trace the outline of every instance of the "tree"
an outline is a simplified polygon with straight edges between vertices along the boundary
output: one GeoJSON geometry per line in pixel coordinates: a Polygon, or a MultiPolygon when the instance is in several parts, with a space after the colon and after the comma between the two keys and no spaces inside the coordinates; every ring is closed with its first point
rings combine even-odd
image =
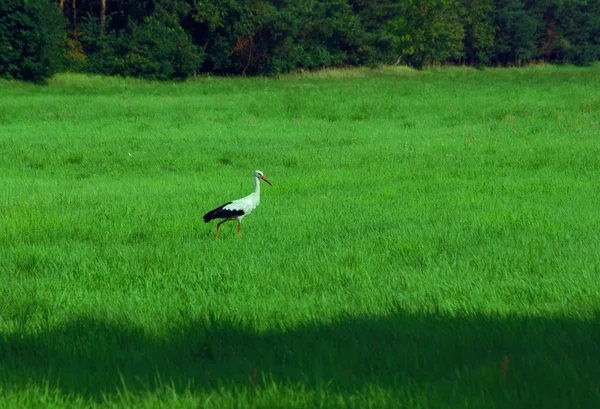
{"type": "Polygon", "coordinates": [[[0,67],[2,76],[20,78],[45,78],[57,69],[58,43],[63,29],[62,53],[65,67],[73,71],[142,76],[150,78],[183,78],[198,70],[214,73],[252,75],[285,73],[300,68],[312,69],[344,65],[377,65],[383,63],[406,63],[418,68],[428,63],[489,64],[519,64],[539,58],[554,62],[570,62],[580,65],[600,59],[600,0],[249,0],[0,0],[0,67]],[[36,20],[52,1],[55,18],[63,14],[68,23],[43,17],[45,24],[36,20]]]}
{"type": "Polygon", "coordinates": [[[100,20],[100,23],[101,27],[104,27],[106,22],[106,0],[101,0],[100,20]]]}
{"type": "Polygon", "coordinates": [[[190,34],[193,41],[202,48],[206,55],[206,59],[201,70],[210,72],[231,73],[235,72],[232,55],[237,39],[254,35],[257,16],[257,10],[253,11],[247,2],[240,0],[193,0],[190,11],[189,17],[182,22],[184,29],[190,34]]]}
{"type": "Polygon", "coordinates": [[[556,24],[561,35],[558,46],[551,48],[555,57],[560,58],[578,65],[585,65],[600,58],[600,0],[566,0],[560,4],[556,14],[556,24]]]}
{"type": "Polygon", "coordinates": [[[394,48],[399,57],[416,68],[420,68],[427,62],[436,61],[440,62],[464,57],[464,47],[463,40],[465,36],[464,26],[461,24],[457,0],[408,0],[405,4],[405,8],[402,15],[388,22],[386,26],[389,33],[393,36],[395,41],[394,48]]]}
{"type": "Polygon", "coordinates": [[[460,18],[465,31],[464,46],[466,62],[470,64],[483,64],[488,62],[494,42],[494,38],[495,30],[492,22],[493,0],[461,0],[460,5],[460,18]]]}
{"type": "Polygon", "coordinates": [[[495,0],[495,11],[493,17],[495,26],[497,27],[496,35],[492,55],[492,60],[499,63],[505,64],[511,62],[519,66],[524,61],[534,58],[538,55],[537,50],[538,41],[542,35],[542,30],[543,26],[542,19],[543,11],[540,7],[536,7],[534,0],[530,5],[526,0],[495,0]]]}
{"type": "Polygon", "coordinates": [[[179,24],[168,15],[162,15],[161,19],[148,16],[142,23],[130,22],[128,28],[119,32],[103,30],[97,19],[90,19],[84,26],[81,37],[81,43],[88,58],[87,64],[85,69],[90,72],[107,75],[120,75],[162,80],[175,79],[184,79],[191,75],[199,69],[203,59],[203,53],[191,40],[179,24]]]}
{"type": "Polygon", "coordinates": [[[299,67],[311,69],[339,65],[355,65],[361,62],[360,46],[364,43],[364,32],[359,20],[345,0],[334,0],[310,1],[303,3],[288,0],[279,2],[276,12],[272,14],[272,19],[263,27],[261,39],[265,40],[268,57],[266,68],[266,73],[278,73],[291,71],[299,67]]]}
{"type": "Polygon", "coordinates": [[[64,21],[57,11],[56,5],[44,0],[0,0],[0,77],[19,79],[36,82],[43,82],[56,72],[61,62],[60,44],[62,39],[64,21]]]}
{"type": "Polygon", "coordinates": [[[374,65],[384,63],[392,63],[398,60],[398,55],[393,47],[395,37],[386,29],[386,23],[398,17],[402,14],[404,8],[402,3],[395,0],[348,0],[354,13],[358,19],[363,32],[356,52],[360,57],[360,63],[365,64],[374,65]]]}
{"type": "Polygon", "coordinates": [[[364,38],[364,31],[359,20],[346,0],[309,0],[302,2],[287,0],[270,1],[260,0],[196,0],[192,11],[193,23],[184,25],[191,32],[195,42],[206,50],[207,61],[202,70],[231,73],[254,74],[273,74],[292,71],[297,68],[315,68],[346,64],[358,64],[363,61],[360,46],[364,38]]]}

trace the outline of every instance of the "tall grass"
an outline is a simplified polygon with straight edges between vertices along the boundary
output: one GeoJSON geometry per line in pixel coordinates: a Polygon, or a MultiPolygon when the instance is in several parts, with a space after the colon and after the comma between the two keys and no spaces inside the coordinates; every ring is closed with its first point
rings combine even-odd
{"type": "Polygon", "coordinates": [[[544,66],[512,69],[441,68],[421,72],[398,68],[327,71],[264,79],[200,78],[179,84],[62,74],[43,87],[3,81],[0,88],[0,406],[8,408],[63,407],[393,407],[436,408],[597,407],[600,403],[600,250],[600,67],[581,68],[544,66]],[[204,224],[200,216],[217,205],[251,192],[253,171],[260,168],[275,186],[263,185],[261,206],[242,222],[242,238],[237,237],[235,223],[223,225],[219,241],[214,240],[214,224],[204,224]]]}

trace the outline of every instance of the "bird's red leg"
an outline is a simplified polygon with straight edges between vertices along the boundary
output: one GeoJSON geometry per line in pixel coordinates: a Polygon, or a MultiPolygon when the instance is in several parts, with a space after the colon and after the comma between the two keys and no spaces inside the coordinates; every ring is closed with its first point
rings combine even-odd
{"type": "Polygon", "coordinates": [[[218,239],[219,235],[219,229],[221,224],[222,224],[227,220],[223,220],[225,221],[222,221],[218,223],[217,222],[216,235],[216,239],[218,239]]]}
{"type": "Polygon", "coordinates": [[[241,230],[240,232],[241,228],[241,224],[239,220],[238,221],[238,237],[242,236],[241,235],[241,230]]]}

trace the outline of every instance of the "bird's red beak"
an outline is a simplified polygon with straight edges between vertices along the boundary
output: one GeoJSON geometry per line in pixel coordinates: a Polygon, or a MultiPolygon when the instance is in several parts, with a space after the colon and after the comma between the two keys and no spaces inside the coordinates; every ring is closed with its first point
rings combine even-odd
{"type": "Polygon", "coordinates": [[[262,177],[261,175],[261,179],[265,181],[267,183],[272,186],[271,182],[263,175],[262,177]]]}

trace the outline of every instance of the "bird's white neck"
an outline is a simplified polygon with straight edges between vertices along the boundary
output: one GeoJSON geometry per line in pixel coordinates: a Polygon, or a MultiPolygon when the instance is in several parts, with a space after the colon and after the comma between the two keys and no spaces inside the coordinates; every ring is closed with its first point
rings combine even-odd
{"type": "Polygon", "coordinates": [[[260,180],[259,178],[255,176],[254,178],[255,186],[253,193],[253,195],[259,197],[260,195],[260,180]]]}

